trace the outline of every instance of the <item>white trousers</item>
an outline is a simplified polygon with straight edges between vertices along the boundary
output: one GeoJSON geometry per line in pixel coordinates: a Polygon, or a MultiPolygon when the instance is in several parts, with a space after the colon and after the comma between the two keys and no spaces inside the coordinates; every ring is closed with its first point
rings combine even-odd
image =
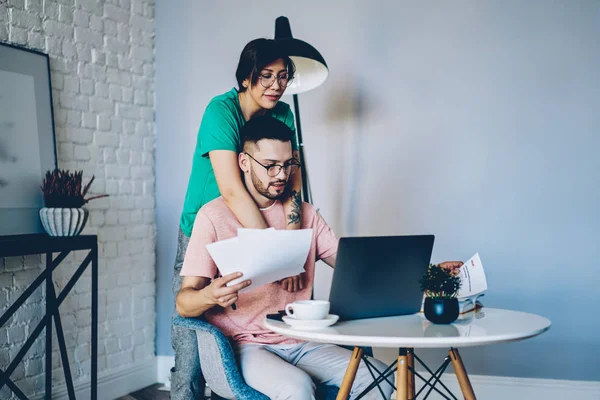
{"type": "MultiPolygon", "coordinates": [[[[240,363],[243,376],[247,384],[272,399],[292,399],[304,400],[315,399],[315,382],[330,385],[340,386],[353,351],[334,345],[305,342],[300,344],[288,345],[267,345],[247,344],[239,346],[236,350],[240,363]]],[[[366,364],[361,360],[350,395],[351,400],[359,395],[373,380],[366,364]]],[[[380,384],[386,400],[390,399],[394,388],[386,381],[380,384]]],[[[375,387],[361,399],[383,399],[379,390],[375,387]]],[[[386,367],[385,363],[373,358],[368,359],[381,373],[386,367]]],[[[389,378],[393,383],[393,375],[389,378]]]]}

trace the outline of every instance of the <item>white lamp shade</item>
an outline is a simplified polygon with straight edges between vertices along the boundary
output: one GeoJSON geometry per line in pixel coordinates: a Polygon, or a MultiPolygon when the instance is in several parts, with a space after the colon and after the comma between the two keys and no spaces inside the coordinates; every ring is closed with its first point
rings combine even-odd
{"type": "Polygon", "coordinates": [[[295,56],[290,56],[296,67],[294,78],[291,83],[287,88],[284,94],[289,95],[302,93],[313,89],[319,86],[327,79],[329,72],[327,67],[318,61],[310,58],[295,56]]]}
{"type": "Polygon", "coordinates": [[[328,68],[325,60],[318,50],[308,43],[292,37],[289,21],[286,17],[282,16],[276,19],[275,34],[275,39],[294,63],[295,67],[295,73],[294,78],[286,90],[284,94],[299,94],[314,89],[323,83],[328,78],[328,68]]]}

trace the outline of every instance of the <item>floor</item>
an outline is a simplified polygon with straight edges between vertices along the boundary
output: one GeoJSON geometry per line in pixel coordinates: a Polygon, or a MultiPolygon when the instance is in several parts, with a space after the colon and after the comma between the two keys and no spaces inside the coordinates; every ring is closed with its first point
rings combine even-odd
{"type": "Polygon", "coordinates": [[[116,400],[169,400],[170,398],[169,391],[160,390],[158,389],[164,385],[156,384],[143,389],[136,392],[130,393],[129,395],[121,397],[116,400]]]}
{"type": "MultiPolygon", "coordinates": [[[[155,384],[117,399],[115,400],[170,400],[170,390],[164,390],[164,386],[161,384],[155,384]]],[[[210,390],[206,387],[205,395],[205,399],[210,399],[210,390]]]]}

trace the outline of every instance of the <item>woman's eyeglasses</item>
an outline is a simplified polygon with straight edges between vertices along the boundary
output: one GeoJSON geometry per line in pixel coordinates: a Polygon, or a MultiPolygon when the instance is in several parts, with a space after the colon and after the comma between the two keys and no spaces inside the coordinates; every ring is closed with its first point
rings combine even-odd
{"type": "Polygon", "coordinates": [[[272,73],[264,73],[259,76],[259,80],[261,84],[264,88],[270,88],[277,78],[280,88],[286,88],[290,84],[292,80],[288,73],[283,73],[277,76],[272,73]]]}

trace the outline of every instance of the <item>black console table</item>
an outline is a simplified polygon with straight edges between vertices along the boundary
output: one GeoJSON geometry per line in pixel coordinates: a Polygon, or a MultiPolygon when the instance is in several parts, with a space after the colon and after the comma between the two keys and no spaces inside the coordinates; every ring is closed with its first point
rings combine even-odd
{"type": "Polygon", "coordinates": [[[5,324],[31,294],[45,281],[46,285],[46,312],[43,318],[33,331],[6,370],[0,369],[0,389],[7,385],[19,399],[28,400],[27,396],[14,384],[10,377],[19,363],[45,327],[46,336],[45,355],[45,399],[50,400],[52,389],[52,319],[54,319],[57,337],[69,398],[71,400],[75,399],[75,393],[67,353],[59,310],[61,304],[91,262],[92,269],[91,294],[91,400],[97,400],[97,335],[98,313],[98,248],[96,235],[83,235],[72,237],[52,237],[45,234],[0,236],[0,257],[9,257],[39,254],[46,254],[46,260],[45,269],[9,308],[5,313],[0,316],[0,328],[5,324]],[[53,271],[68,255],[72,251],[89,250],[89,252],[60,294],[56,294],[52,276],[53,271]],[[59,253],[57,257],[53,259],[53,253],[59,253]]]}

